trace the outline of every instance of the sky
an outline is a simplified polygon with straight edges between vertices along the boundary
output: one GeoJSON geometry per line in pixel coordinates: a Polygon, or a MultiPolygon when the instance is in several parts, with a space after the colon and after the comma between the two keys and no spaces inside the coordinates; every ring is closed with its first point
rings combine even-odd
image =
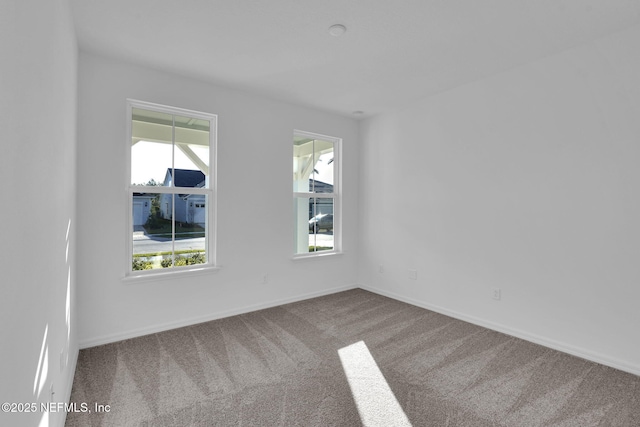
{"type": "MultiPolygon", "coordinates": [[[[163,143],[157,143],[141,141],[132,146],[132,157],[131,184],[146,184],[152,179],[158,182],[163,182],[166,174],[167,169],[171,167],[172,157],[172,145],[163,143]]],[[[197,170],[198,168],[183,152],[176,148],[175,153],[175,168],[197,170]]],[[[208,147],[196,146],[189,146],[195,152],[208,164],[208,147]]]]}
{"type": "MultiPolygon", "coordinates": [[[[166,174],[167,169],[171,167],[172,144],[160,143],[141,141],[132,146],[132,154],[131,162],[132,166],[131,175],[131,183],[134,184],[144,185],[153,179],[157,182],[163,182],[166,174]]],[[[333,163],[328,163],[333,157],[333,153],[327,153],[319,157],[315,167],[316,170],[315,179],[319,181],[333,185],[333,163]]],[[[175,168],[197,170],[198,168],[183,152],[176,148],[175,153],[175,168]]],[[[208,147],[190,145],[190,148],[200,156],[203,160],[208,158],[208,147]]]]}

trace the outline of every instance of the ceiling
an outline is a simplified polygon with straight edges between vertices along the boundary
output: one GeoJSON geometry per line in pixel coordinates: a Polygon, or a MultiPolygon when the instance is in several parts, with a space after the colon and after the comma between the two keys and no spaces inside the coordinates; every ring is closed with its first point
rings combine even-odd
{"type": "Polygon", "coordinates": [[[70,0],[81,49],[277,99],[334,112],[350,117],[366,117],[397,108],[407,103],[571,48],[638,24],[640,20],[640,0],[277,0],[70,0]],[[347,32],[338,38],[329,34],[328,27],[338,23],[347,26],[347,32]]]}

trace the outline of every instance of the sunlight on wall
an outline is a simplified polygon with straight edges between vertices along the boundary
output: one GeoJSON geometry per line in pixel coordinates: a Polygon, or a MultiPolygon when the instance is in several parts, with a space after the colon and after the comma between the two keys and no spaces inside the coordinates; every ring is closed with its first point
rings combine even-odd
{"type": "Polygon", "coordinates": [[[338,350],[339,355],[361,419],[365,427],[380,426],[412,426],[396,398],[366,345],[362,340],[356,343],[338,350]]]}
{"type": "Polygon", "coordinates": [[[70,239],[69,239],[71,227],[71,219],[69,219],[68,226],[66,234],[66,261],[68,268],[68,273],[66,294],[65,311],[65,321],[67,332],[67,338],[64,350],[64,364],[65,368],[68,365],[69,351],[71,328],[71,267],[69,264],[69,253],[70,239]]]}
{"type": "Polygon", "coordinates": [[[49,427],[49,413],[47,412],[43,412],[40,421],[38,425],[38,427],[49,427]]]}
{"type": "Polygon", "coordinates": [[[49,352],[47,340],[48,338],[48,323],[45,328],[39,360],[34,381],[33,389],[33,393],[36,398],[39,398],[48,376],[49,356],[49,352]]]}

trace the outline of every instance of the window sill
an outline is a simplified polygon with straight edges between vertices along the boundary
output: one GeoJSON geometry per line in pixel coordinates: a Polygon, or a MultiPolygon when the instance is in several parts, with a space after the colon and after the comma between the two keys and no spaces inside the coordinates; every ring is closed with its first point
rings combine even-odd
{"type": "Polygon", "coordinates": [[[220,270],[220,267],[209,265],[210,266],[205,266],[190,268],[173,269],[172,271],[154,271],[146,273],[132,273],[120,279],[125,283],[137,283],[160,280],[171,280],[183,277],[197,276],[210,274],[220,270]]]}
{"type": "Polygon", "coordinates": [[[329,251],[325,252],[321,252],[313,253],[306,254],[294,255],[292,259],[294,261],[306,260],[320,258],[328,257],[339,256],[343,255],[343,252],[337,251],[329,251]]]}

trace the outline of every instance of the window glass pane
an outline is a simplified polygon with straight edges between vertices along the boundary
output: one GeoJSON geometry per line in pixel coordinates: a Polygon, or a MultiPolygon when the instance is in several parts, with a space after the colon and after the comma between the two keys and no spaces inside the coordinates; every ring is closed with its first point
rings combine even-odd
{"type": "Polygon", "coordinates": [[[334,239],[333,210],[334,202],[332,198],[294,197],[294,204],[295,234],[295,253],[300,254],[334,249],[334,239]]]}
{"type": "Polygon", "coordinates": [[[309,233],[309,252],[315,252],[325,250],[330,250],[334,249],[334,217],[333,212],[334,202],[332,198],[316,198],[310,205],[310,218],[308,223],[309,233]]]}
{"type": "Polygon", "coordinates": [[[175,250],[175,255],[174,266],[178,267],[196,264],[202,264],[207,262],[206,248],[207,218],[207,214],[208,196],[201,194],[176,194],[174,198],[175,250]]]}
{"type": "Polygon", "coordinates": [[[173,248],[172,237],[172,220],[162,210],[162,202],[170,207],[172,195],[166,194],[133,193],[133,233],[132,237],[133,243],[133,251],[132,270],[146,270],[163,268],[162,263],[163,258],[172,255],[173,248]]]}
{"type": "Polygon", "coordinates": [[[166,143],[172,143],[172,137],[173,115],[166,113],[137,108],[132,108],[132,142],[136,142],[136,140],[142,140],[166,143]]]}
{"type": "Polygon", "coordinates": [[[312,139],[299,136],[294,136],[293,169],[293,176],[294,192],[329,193],[333,193],[334,177],[334,169],[333,165],[334,157],[334,143],[318,139],[312,139]]]}
{"type": "Polygon", "coordinates": [[[313,172],[313,139],[296,136],[294,136],[293,153],[293,192],[309,192],[310,188],[309,184],[311,176],[313,172]]]}
{"type": "Polygon", "coordinates": [[[171,167],[188,171],[197,171],[200,178],[194,184],[192,180],[196,178],[194,174],[182,186],[191,187],[197,186],[208,188],[209,164],[210,121],[207,120],[156,112],[137,108],[132,108],[132,116],[131,185],[176,185],[171,183],[177,181],[172,177],[171,167]],[[172,128],[175,122],[175,134],[172,128]]]}
{"type": "Polygon", "coordinates": [[[172,165],[172,147],[173,136],[172,127],[173,119],[172,115],[136,108],[132,108],[131,177],[131,185],[163,185],[167,171],[172,165]]]}
{"type": "Polygon", "coordinates": [[[208,196],[197,194],[153,194],[133,193],[133,251],[132,270],[160,269],[207,263],[206,251],[207,213],[208,196]]]}
{"type": "Polygon", "coordinates": [[[208,188],[209,163],[210,122],[207,120],[175,115],[175,124],[174,168],[188,171],[195,171],[199,172],[197,175],[203,179],[198,179],[194,174],[188,182],[184,182],[181,186],[179,177],[175,186],[192,187],[203,187],[208,188]]]}
{"type": "Polygon", "coordinates": [[[333,193],[334,175],[334,169],[333,165],[334,157],[334,146],[332,142],[320,140],[314,140],[313,160],[314,164],[313,170],[310,177],[309,190],[310,192],[319,193],[333,193]]]}
{"type": "Polygon", "coordinates": [[[132,146],[131,153],[131,185],[160,185],[158,186],[168,185],[167,172],[171,167],[172,161],[172,149],[170,144],[150,142],[146,141],[139,141],[132,146]]]}

